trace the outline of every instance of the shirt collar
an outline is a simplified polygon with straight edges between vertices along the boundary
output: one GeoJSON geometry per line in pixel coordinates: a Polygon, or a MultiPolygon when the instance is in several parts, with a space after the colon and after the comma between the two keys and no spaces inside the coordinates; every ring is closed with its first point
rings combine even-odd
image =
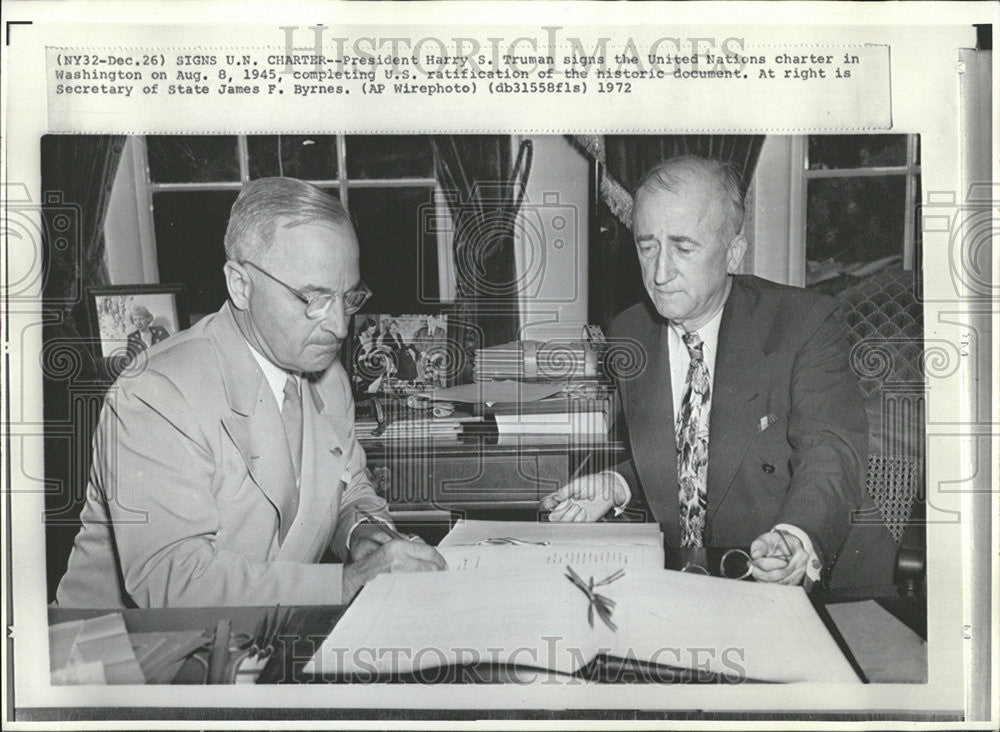
{"type": "MultiPolygon", "coordinates": [[[[715,352],[718,344],[718,340],[722,317],[726,302],[728,301],[728,292],[727,296],[713,317],[705,324],[695,331],[701,339],[705,349],[715,352]]],[[[686,331],[680,324],[670,321],[669,326],[678,339],[682,339],[686,331]]]]}
{"type": "Polygon", "coordinates": [[[288,378],[292,377],[295,381],[297,388],[301,391],[301,382],[299,376],[285,371],[271,362],[256,349],[247,341],[248,346],[252,355],[260,367],[274,395],[280,410],[284,400],[284,391],[288,378]]]}

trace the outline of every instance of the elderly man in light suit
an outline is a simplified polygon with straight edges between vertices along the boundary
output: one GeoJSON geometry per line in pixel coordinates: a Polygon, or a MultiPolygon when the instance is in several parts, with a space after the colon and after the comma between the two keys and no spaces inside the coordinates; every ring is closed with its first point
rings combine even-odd
{"type": "Polygon", "coordinates": [[[358,240],[339,201],[301,181],[273,177],[247,183],[233,207],[225,240],[228,301],[217,313],[150,350],[148,365],[136,376],[123,377],[109,393],[94,441],[94,459],[80,531],[57,595],[58,605],[72,607],[336,604],[349,600],[365,582],[381,572],[444,569],[444,559],[425,543],[394,538],[379,524],[364,521],[363,510],[391,527],[385,501],[374,493],[354,430],[354,407],[346,375],[337,357],[351,317],[369,295],[360,278],[358,240]],[[318,564],[328,545],[346,564],[318,564]]]}
{"type": "Polygon", "coordinates": [[[819,578],[824,565],[831,566],[848,533],[851,512],[861,504],[867,452],[867,419],[856,377],[849,368],[847,335],[837,316],[836,299],[736,273],[748,244],[742,233],[743,203],[737,174],[726,164],[686,155],[663,163],[645,175],[636,192],[633,233],[648,300],[625,311],[613,321],[610,336],[639,342],[648,355],[643,373],[619,383],[632,457],[618,469],[580,478],[542,500],[553,521],[598,520],[614,506],[622,510],[634,490],[641,490],[669,545],[682,548],[749,546],[756,580],[794,584],[819,578]]]}

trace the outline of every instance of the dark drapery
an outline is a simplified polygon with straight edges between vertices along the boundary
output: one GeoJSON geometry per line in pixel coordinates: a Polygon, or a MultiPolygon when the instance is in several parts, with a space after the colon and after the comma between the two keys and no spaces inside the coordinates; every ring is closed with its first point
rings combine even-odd
{"type": "Polygon", "coordinates": [[[509,136],[489,135],[440,135],[431,137],[437,178],[443,191],[452,218],[454,235],[453,249],[456,279],[456,303],[453,319],[460,326],[449,334],[461,341],[464,358],[456,378],[465,382],[471,373],[471,356],[476,348],[508,342],[517,338],[518,328],[517,282],[514,253],[514,233],[518,202],[523,193],[523,181],[512,180],[511,141],[509,136]]]}
{"type": "Polygon", "coordinates": [[[43,288],[43,389],[46,533],[49,598],[65,569],[85,491],[91,451],[90,438],[100,410],[105,388],[95,361],[100,354],[95,333],[91,335],[86,300],[86,287],[108,284],[104,253],[104,224],[113,181],[124,147],[124,137],[48,135],[41,139],[41,215],[43,227],[42,256],[43,288]]]}
{"type": "Polygon", "coordinates": [[[764,140],[763,135],[607,135],[600,138],[572,138],[573,143],[593,160],[595,167],[593,200],[597,203],[592,222],[589,257],[588,319],[605,329],[616,314],[642,299],[644,292],[630,228],[631,193],[645,172],[660,162],[676,156],[688,154],[733,162],[742,172],[742,191],[745,196],[749,187],[764,140]]]}
{"type": "Polygon", "coordinates": [[[743,173],[743,195],[747,192],[764,139],[762,135],[608,135],[604,137],[607,171],[628,190],[632,191],[646,171],[660,162],[677,156],[690,154],[734,163],[743,173]]]}

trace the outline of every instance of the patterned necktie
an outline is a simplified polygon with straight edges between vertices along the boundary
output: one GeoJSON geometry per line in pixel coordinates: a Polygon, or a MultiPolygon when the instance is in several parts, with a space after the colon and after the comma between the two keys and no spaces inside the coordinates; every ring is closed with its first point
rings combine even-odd
{"type": "Polygon", "coordinates": [[[281,414],[295,471],[296,482],[301,477],[302,446],[302,402],[295,377],[289,376],[283,391],[284,400],[281,414]]]}
{"type": "Polygon", "coordinates": [[[683,340],[688,349],[690,360],[683,398],[675,427],[678,467],[679,493],[679,515],[681,534],[681,547],[702,547],[707,505],[708,433],[701,425],[707,425],[710,408],[711,388],[708,370],[703,358],[703,343],[697,333],[684,333],[683,340]]]}

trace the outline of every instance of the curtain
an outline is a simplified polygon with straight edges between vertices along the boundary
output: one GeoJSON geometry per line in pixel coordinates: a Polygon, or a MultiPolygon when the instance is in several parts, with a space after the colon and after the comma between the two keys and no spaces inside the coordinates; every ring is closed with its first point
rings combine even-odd
{"type": "Polygon", "coordinates": [[[88,324],[86,287],[108,284],[104,255],[103,230],[111,189],[124,146],[124,136],[46,135],[41,142],[43,315],[43,388],[46,537],[49,600],[53,599],[56,585],[63,573],[78,525],[78,516],[84,497],[91,456],[90,439],[98,417],[105,389],[95,358],[101,354],[88,324]]]}
{"type": "Polygon", "coordinates": [[[588,318],[605,329],[615,315],[642,299],[644,291],[631,233],[632,192],[645,172],[663,160],[686,154],[733,162],[742,172],[742,193],[746,196],[764,140],[763,135],[608,135],[571,137],[571,142],[592,160],[594,165],[593,216],[589,254],[588,318]]]}
{"type": "Polygon", "coordinates": [[[530,146],[523,147],[516,163],[511,165],[510,137],[495,135],[440,135],[431,137],[437,179],[440,184],[452,219],[454,236],[453,250],[456,278],[456,303],[452,319],[458,327],[449,326],[449,339],[461,344],[461,360],[456,377],[459,383],[470,380],[472,359],[475,349],[511,341],[517,339],[519,323],[517,296],[518,289],[514,253],[514,235],[517,215],[530,162],[530,146]]]}
{"type": "Polygon", "coordinates": [[[113,181],[124,149],[125,138],[121,136],[49,135],[42,138],[41,152],[42,168],[43,268],[45,279],[43,291],[43,307],[71,309],[75,326],[80,333],[88,333],[85,293],[86,286],[108,285],[104,254],[104,224],[113,181]]]}

